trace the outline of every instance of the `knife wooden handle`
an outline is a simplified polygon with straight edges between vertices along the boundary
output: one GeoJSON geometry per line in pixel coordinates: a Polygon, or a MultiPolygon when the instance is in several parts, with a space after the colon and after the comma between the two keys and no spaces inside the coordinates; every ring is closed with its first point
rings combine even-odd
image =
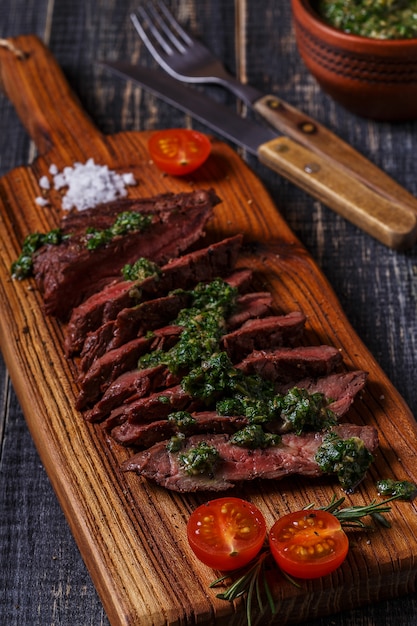
{"type": "Polygon", "coordinates": [[[350,172],[367,186],[375,190],[379,195],[392,200],[396,203],[401,202],[406,205],[417,214],[417,200],[414,196],[366,158],[328,129],[304,113],[273,95],[266,95],[253,104],[253,108],[277,130],[300,143],[308,149],[324,157],[350,172]]]}
{"type": "Polygon", "coordinates": [[[394,201],[384,196],[357,178],[352,177],[351,173],[336,163],[315,153],[287,137],[281,137],[260,146],[258,153],[259,160],[271,169],[277,172],[318,199],[344,217],[389,247],[399,250],[409,248],[415,243],[417,236],[417,211],[399,199],[394,201]]]}

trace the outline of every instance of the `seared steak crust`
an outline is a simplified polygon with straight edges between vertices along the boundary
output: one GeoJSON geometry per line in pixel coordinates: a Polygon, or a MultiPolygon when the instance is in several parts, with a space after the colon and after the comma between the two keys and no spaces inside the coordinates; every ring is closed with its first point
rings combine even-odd
{"type": "MultiPolygon", "coordinates": [[[[213,191],[200,191],[173,196],[166,198],[166,207],[153,214],[152,225],[144,232],[131,232],[125,235],[114,237],[109,243],[94,250],[87,249],[84,239],[84,235],[77,232],[57,246],[46,244],[34,256],[34,274],[37,285],[43,299],[45,314],[67,320],[73,308],[79,304],[86,298],[114,280],[120,278],[120,273],[125,264],[135,262],[141,255],[157,263],[165,263],[196,242],[201,236],[214,206],[219,200],[213,191]]],[[[131,200],[129,211],[135,211],[136,201],[131,200]]]]}
{"type": "MultiPolygon", "coordinates": [[[[133,471],[171,490],[180,492],[219,491],[230,489],[240,482],[261,478],[266,479],[279,479],[294,474],[315,477],[321,476],[322,472],[315,460],[315,455],[323,440],[323,433],[309,433],[301,435],[289,434],[283,435],[281,444],[264,449],[250,450],[230,443],[230,436],[226,434],[206,435],[195,435],[188,438],[180,452],[169,452],[166,440],[136,454],[122,465],[125,471],[133,471]],[[220,460],[212,475],[202,474],[188,475],[181,466],[180,456],[203,441],[218,450],[220,460]]],[[[363,440],[367,449],[372,453],[378,447],[378,433],[373,427],[348,424],[342,424],[331,429],[343,439],[357,437],[363,440]]]]}
{"type": "Polygon", "coordinates": [[[237,362],[254,351],[274,348],[285,345],[294,345],[302,336],[306,319],[301,312],[295,311],[285,315],[278,315],[252,319],[245,322],[240,328],[225,335],[222,339],[222,345],[233,362],[237,362]]]}
{"type": "MultiPolygon", "coordinates": [[[[194,286],[199,282],[208,281],[228,273],[235,265],[242,241],[242,236],[238,235],[171,260],[161,268],[161,273],[147,278],[141,281],[119,281],[111,284],[89,298],[73,310],[66,331],[65,347],[67,356],[75,354],[81,350],[86,334],[98,329],[102,324],[115,319],[121,310],[135,306],[144,300],[163,296],[173,289],[188,289],[194,286]]],[[[247,280],[248,272],[240,278],[247,280]]]]}
{"type": "Polygon", "coordinates": [[[255,351],[242,361],[237,367],[247,374],[257,374],[266,379],[274,382],[279,381],[289,381],[293,382],[307,376],[322,376],[333,372],[342,362],[342,356],[336,348],[326,345],[318,346],[303,346],[292,348],[284,347],[273,350],[265,350],[255,351]]]}

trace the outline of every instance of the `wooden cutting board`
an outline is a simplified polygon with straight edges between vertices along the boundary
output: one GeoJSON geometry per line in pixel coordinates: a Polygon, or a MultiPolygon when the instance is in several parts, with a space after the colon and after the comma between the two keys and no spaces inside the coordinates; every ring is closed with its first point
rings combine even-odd
{"type": "MultiPolygon", "coordinates": [[[[208,588],[218,574],[199,563],[188,549],[185,524],[191,511],[207,498],[203,494],[183,495],[169,492],[129,473],[123,474],[118,467],[132,453],[107,440],[98,426],[85,423],[74,407],[76,392],[73,364],[63,357],[63,327],[42,315],[40,296],[31,280],[19,282],[10,279],[10,264],[17,258],[25,235],[35,231],[46,232],[58,224],[61,204],[56,191],[51,206],[40,208],[33,201],[40,193],[38,181],[54,163],[59,168],[90,158],[120,172],[133,172],[139,184],[130,190],[130,196],[148,196],[165,191],[179,191],[212,186],[222,199],[208,230],[215,237],[241,232],[254,244],[242,263],[252,265],[283,310],[301,309],[308,317],[307,331],[310,343],[328,343],[340,348],[347,367],[369,371],[368,388],[349,413],[350,420],[377,426],[381,442],[376,461],[366,480],[347,502],[364,504],[376,497],[375,480],[388,477],[417,481],[416,447],[417,429],[413,415],[349,324],[331,288],[305,249],[290,231],[262,185],[231,148],[213,139],[213,153],[206,165],[185,180],[164,176],[150,163],[146,147],[148,133],[128,132],[103,137],[84,113],[51,54],[35,36],[22,36],[8,42],[17,50],[0,48],[0,74],[2,86],[37,146],[40,156],[29,166],[14,169],[0,180],[0,279],[1,301],[0,330],[1,348],[32,435],[65,514],[113,626],[181,624],[244,624],[246,620],[241,602],[235,606],[216,598],[216,591],[208,588]]],[[[372,533],[350,532],[351,548],[347,561],[331,576],[294,587],[277,574],[274,589],[279,609],[276,617],[262,616],[255,623],[295,623],[415,590],[417,570],[417,520],[415,504],[397,502],[391,511],[392,529],[372,533]]],[[[340,488],[330,480],[295,479],[252,483],[233,492],[258,504],[270,526],[278,516],[312,503],[324,506],[340,488]]]]}

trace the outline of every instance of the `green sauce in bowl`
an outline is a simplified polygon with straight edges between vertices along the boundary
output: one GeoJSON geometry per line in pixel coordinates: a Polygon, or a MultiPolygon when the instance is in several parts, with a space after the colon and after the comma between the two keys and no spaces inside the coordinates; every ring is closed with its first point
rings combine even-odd
{"type": "Polygon", "coordinates": [[[318,12],[323,19],[330,25],[347,33],[377,39],[408,39],[417,37],[417,0],[318,0],[317,4],[318,12]]]}

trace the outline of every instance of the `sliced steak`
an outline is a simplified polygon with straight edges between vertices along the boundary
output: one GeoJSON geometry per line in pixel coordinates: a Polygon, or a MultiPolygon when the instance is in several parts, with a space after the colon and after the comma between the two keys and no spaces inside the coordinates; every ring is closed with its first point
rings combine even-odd
{"type": "Polygon", "coordinates": [[[339,350],[331,346],[325,345],[318,346],[302,346],[294,348],[285,347],[272,350],[265,350],[255,351],[242,361],[238,366],[245,374],[256,374],[267,380],[284,382],[289,381],[293,382],[308,376],[321,376],[332,373],[342,362],[342,356],[339,350]]]}
{"type": "MultiPolygon", "coordinates": [[[[132,471],[170,490],[181,492],[212,491],[222,491],[233,487],[238,483],[259,478],[266,479],[278,479],[294,474],[315,477],[321,476],[322,472],[315,460],[315,455],[323,440],[323,433],[308,433],[299,436],[292,434],[283,435],[281,444],[264,449],[250,450],[230,443],[228,435],[195,435],[188,438],[180,452],[170,452],[167,448],[167,442],[161,442],[144,451],[138,453],[122,465],[123,471],[132,471]],[[188,475],[180,464],[180,456],[204,441],[218,451],[220,460],[211,475],[199,474],[188,475]]],[[[378,445],[378,435],[375,428],[368,426],[359,426],[351,424],[342,424],[331,429],[344,439],[355,437],[362,439],[369,452],[374,452],[378,445]]]]}
{"type": "MultiPolygon", "coordinates": [[[[137,446],[148,448],[157,443],[167,439],[181,432],[175,422],[176,421],[164,419],[142,424],[134,424],[127,422],[113,428],[110,433],[113,439],[118,443],[122,445],[137,446]]],[[[204,411],[192,414],[193,422],[186,430],[187,435],[193,434],[210,433],[221,433],[232,434],[248,424],[247,418],[240,416],[221,416],[212,411],[204,411]]]]}
{"type": "Polygon", "coordinates": [[[78,306],[73,309],[69,321],[65,330],[65,352],[67,357],[71,357],[81,352],[86,338],[88,334],[96,330],[106,322],[113,321],[120,310],[129,306],[133,306],[139,302],[141,297],[141,292],[133,281],[118,280],[111,283],[98,292],[93,294],[78,306]],[[106,315],[106,310],[111,309],[114,303],[118,308],[116,315],[106,315]]]}
{"type": "Polygon", "coordinates": [[[98,330],[90,333],[86,336],[78,365],[80,376],[83,376],[92,366],[95,360],[104,355],[107,351],[111,349],[111,343],[114,335],[115,321],[109,321],[101,326],[98,330]]]}
{"type": "Polygon", "coordinates": [[[173,259],[163,266],[160,276],[152,280],[146,280],[142,286],[143,292],[148,296],[161,295],[175,289],[190,289],[200,282],[207,282],[219,277],[223,277],[231,273],[235,267],[244,236],[239,234],[190,253],[181,257],[173,259]]]}
{"type": "Polygon", "coordinates": [[[158,389],[162,390],[168,387],[179,383],[179,377],[171,373],[164,365],[159,365],[154,367],[142,370],[134,370],[126,372],[117,378],[106,391],[101,399],[95,404],[93,408],[84,413],[85,420],[93,422],[102,421],[110,412],[116,408],[121,408],[127,400],[130,402],[149,395],[158,389]]]}
{"type": "Polygon", "coordinates": [[[108,431],[112,430],[115,425],[119,426],[128,421],[133,424],[143,424],[166,419],[170,413],[178,411],[185,411],[192,412],[203,409],[204,405],[200,400],[190,397],[182,388],[180,384],[175,384],[171,387],[155,391],[147,396],[134,398],[122,405],[118,405],[111,412],[109,416],[102,424],[103,428],[108,431]]]}
{"type": "Polygon", "coordinates": [[[208,196],[211,203],[216,203],[220,202],[213,190],[197,190],[193,192],[184,192],[176,194],[169,192],[146,198],[120,198],[108,203],[97,205],[86,210],[69,212],[63,218],[61,224],[64,234],[84,234],[87,227],[103,230],[111,227],[115,219],[120,213],[134,211],[146,214],[158,214],[159,219],[166,221],[171,213],[184,206],[192,206],[206,202],[208,196]]]}
{"type": "Polygon", "coordinates": [[[239,328],[243,324],[250,319],[263,317],[276,314],[276,312],[272,296],[269,292],[250,292],[250,293],[243,295],[238,298],[236,310],[227,320],[227,327],[229,332],[239,328]]]}
{"type": "Polygon", "coordinates": [[[92,366],[93,362],[109,351],[119,347],[135,338],[142,335],[148,331],[164,326],[176,318],[178,314],[186,305],[188,301],[188,297],[185,292],[170,295],[143,302],[135,307],[124,309],[120,312],[115,320],[107,322],[98,329],[87,335],[80,357],[79,370],[85,374],[92,366]]]}
{"type": "MultiPolygon", "coordinates": [[[[175,411],[185,411],[192,412],[205,410],[204,403],[190,396],[182,389],[181,385],[177,385],[163,392],[157,392],[150,395],[125,404],[112,412],[110,416],[102,425],[110,432],[116,426],[121,428],[114,433],[123,432],[124,442],[129,444],[141,445],[139,441],[135,439],[140,430],[140,426],[149,423],[158,423],[167,418],[169,414],[175,411]],[[131,433],[133,439],[128,439],[131,433]]],[[[339,419],[346,414],[356,396],[364,387],[367,374],[361,370],[338,374],[332,374],[326,377],[299,381],[298,388],[305,389],[310,393],[322,393],[329,403],[328,408],[334,413],[335,418],[339,419]]],[[[266,425],[267,430],[282,434],[285,430],[281,421],[277,420],[266,425]]],[[[286,393],[292,386],[284,385],[280,393],[286,393]]],[[[152,428],[148,426],[147,431],[147,439],[151,437],[152,428]]],[[[217,416],[216,413],[206,411],[205,415],[217,416]]],[[[208,417],[204,423],[208,424],[208,417]]],[[[160,426],[158,432],[162,432],[160,426]]],[[[213,432],[210,428],[207,432],[213,432]]]]}
{"type": "MultiPolygon", "coordinates": [[[[122,309],[133,307],[143,300],[163,296],[173,289],[190,289],[199,282],[208,281],[229,274],[235,265],[242,241],[242,235],[237,235],[172,260],[161,268],[161,273],[147,278],[141,281],[121,281],[107,286],[99,292],[94,294],[73,310],[66,330],[65,347],[67,356],[75,354],[82,349],[83,342],[87,333],[95,330],[108,321],[114,320],[122,309]]],[[[247,269],[245,275],[239,272],[239,278],[246,281],[251,273],[247,269]]]]}
{"type": "MultiPolygon", "coordinates": [[[[135,307],[124,309],[119,313],[115,321],[114,332],[114,336],[110,348],[117,347],[144,332],[157,328],[167,322],[173,321],[180,311],[187,306],[189,300],[187,293],[174,293],[154,300],[146,301],[135,307]]],[[[270,310],[270,294],[266,295],[257,293],[238,296],[236,303],[236,308],[247,315],[260,314],[260,311],[265,312],[270,310]]],[[[229,318],[226,325],[229,326],[229,318]]],[[[226,283],[229,280],[225,278],[226,283]]]]}
{"type": "Polygon", "coordinates": [[[187,306],[189,299],[187,293],[176,293],[145,302],[132,308],[123,309],[118,315],[115,321],[114,335],[111,343],[110,348],[118,347],[135,337],[139,336],[147,331],[156,329],[167,324],[175,319],[181,310],[187,306]]]}
{"type": "Polygon", "coordinates": [[[151,225],[143,232],[131,232],[125,235],[115,237],[107,244],[90,251],[86,246],[84,234],[80,235],[76,234],[63,241],[60,245],[45,245],[36,252],[33,259],[35,281],[43,298],[44,310],[46,314],[55,316],[63,320],[67,320],[72,309],[93,293],[97,292],[105,285],[120,277],[121,270],[125,264],[132,263],[140,257],[145,257],[159,264],[165,263],[193,244],[202,236],[206,223],[212,215],[213,207],[220,201],[213,191],[200,190],[189,194],[172,195],[170,201],[171,205],[167,210],[154,213],[151,225]]]}
{"type": "Polygon", "coordinates": [[[296,311],[285,315],[264,317],[260,319],[256,318],[247,321],[238,329],[226,335],[222,338],[222,345],[233,362],[238,362],[253,351],[275,348],[285,345],[293,345],[300,340],[303,333],[306,317],[300,312],[296,311]]]}
{"type": "Polygon", "coordinates": [[[355,371],[344,372],[331,374],[327,376],[316,378],[308,378],[276,385],[276,389],[278,393],[286,393],[291,387],[296,386],[306,389],[310,393],[322,393],[330,402],[328,408],[339,418],[346,414],[353,402],[356,396],[364,389],[368,375],[368,373],[362,370],[353,370],[355,371]]]}
{"type": "Polygon", "coordinates": [[[77,399],[77,410],[82,410],[87,406],[97,401],[100,397],[118,377],[127,372],[136,369],[139,358],[148,351],[160,349],[168,350],[178,339],[179,334],[183,331],[181,326],[169,326],[156,330],[152,336],[148,336],[136,338],[119,347],[107,352],[95,360],[88,371],[80,376],[78,383],[81,391],[77,399]]]}

